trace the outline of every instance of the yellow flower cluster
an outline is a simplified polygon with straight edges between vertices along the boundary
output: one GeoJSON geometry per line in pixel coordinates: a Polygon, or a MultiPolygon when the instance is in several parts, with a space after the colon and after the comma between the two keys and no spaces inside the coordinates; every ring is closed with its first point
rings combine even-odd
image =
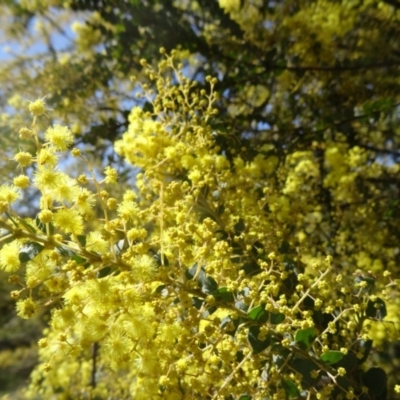
{"type": "MultiPolygon", "coordinates": [[[[312,260],[285,239],[296,227],[295,211],[301,211],[308,226],[304,235],[318,229],[322,222],[320,212],[303,204],[292,204],[292,198],[304,199],[320,176],[320,170],[314,161],[312,152],[298,152],[289,157],[278,174],[285,187],[280,193],[270,178],[278,160],[260,154],[250,162],[238,154],[230,160],[216,143],[212,122],[219,97],[215,91],[216,79],[206,76],[207,89],[198,90],[174,64],[173,57],[167,54],[156,70],[143,61],[150,83],[142,88],[153,111],[146,112],[136,106],[130,113],[128,130],[115,145],[116,152],[143,171],[137,175],[135,189],[126,190],[121,199],[111,198],[106,185],[118,183],[118,172],[110,166],[104,169],[105,178],[101,181],[80,150],[74,149],[70,153],[87,163],[89,173],[75,178],[57,168],[60,154],[73,145],[73,135],[67,127],[56,125],[46,131],[43,144],[34,126],[29,137],[36,146],[36,155],[20,151],[14,158],[25,171],[14,186],[0,187],[1,227],[5,234],[0,252],[0,269],[16,274],[23,266],[26,276],[11,280],[21,282],[23,288],[12,296],[17,299],[17,313],[27,319],[46,306],[51,308],[50,326],[39,344],[42,363],[34,372],[26,398],[61,398],[56,394],[62,390],[64,397],[78,398],[84,387],[93,398],[106,398],[165,399],[282,398],[299,396],[304,391],[310,399],[328,399],[334,396],[352,396],[357,384],[347,369],[348,363],[368,357],[368,328],[364,322],[368,319],[380,320],[385,316],[384,293],[374,291],[375,279],[359,271],[354,275],[341,273],[331,256],[312,260]],[[22,218],[13,208],[20,192],[31,185],[40,191],[40,210],[35,221],[22,218]],[[36,170],[31,178],[28,167],[33,163],[36,170]],[[171,73],[178,83],[172,84],[171,73]]],[[[330,169],[344,168],[334,150],[327,148],[330,169]]],[[[347,160],[346,171],[359,165],[363,153],[352,152],[347,160]]]]}

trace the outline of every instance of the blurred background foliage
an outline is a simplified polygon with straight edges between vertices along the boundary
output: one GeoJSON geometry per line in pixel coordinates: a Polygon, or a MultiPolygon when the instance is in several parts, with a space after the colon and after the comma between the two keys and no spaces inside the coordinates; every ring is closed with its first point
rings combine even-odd
{"type": "MultiPolygon", "coordinates": [[[[18,130],[31,122],[25,104],[46,95],[50,121],[67,123],[76,135],[76,145],[91,152],[96,167],[112,164],[118,168],[122,178],[119,190],[134,181],[135,171],[126,166],[114,152],[111,145],[127,128],[129,111],[135,104],[150,109],[151,104],[135,96],[140,86],[149,82],[139,63],[142,58],[155,65],[160,59],[159,47],[175,50],[186,74],[203,86],[207,75],[218,77],[217,90],[220,94],[217,117],[214,121],[215,139],[222,153],[230,159],[239,152],[250,166],[262,159],[271,178],[270,197],[276,196],[277,207],[271,210],[283,227],[282,240],[296,250],[305,263],[328,251],[342,269],[354,265],[374,276],[388,269],[394,278],[399,278],[400,194],[400,113],[400,2],[395,0],[195,0],[49,0],[0,0],[1,42],[9,49],[1,54],[0,77],[0,159],[2,184],[15,175],[15,164],[9,161],[11,150],[18,146],[18,130]]],[[[5,278],[1,275],[0,390],[4,393],[19,385],[35,362],[35,343],[45,325],[46,316],[27,322],[17,322],[5,278]]],[[[391,316],[395,328],[377,330],[382,352],[376,359],[389,366],[389,377],[399,376],[398,299],[393,299],[391,316]]],[[[20,204],[28,216],[35,207],[35,192],[20,204]]],[[[80,166],[66,159],[64,164],[79,171],[80,166]]]]}

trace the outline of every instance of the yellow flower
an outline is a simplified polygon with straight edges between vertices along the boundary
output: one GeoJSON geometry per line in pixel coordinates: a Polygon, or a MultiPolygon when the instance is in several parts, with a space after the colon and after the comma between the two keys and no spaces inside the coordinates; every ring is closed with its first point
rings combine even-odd
{"type": "Polygon", "coordinates": [[[32,299],[28,298],[18,301],[16,305],[17,311],[17,315],[21,317],[21,318],[28,319],[35,315],[36,314],[38,310],[38,306],[36,302],[32,299]]]}
{"type": "Polygon", "coordinates": [[[111,166],[107,166],[104,171],[105,175],[106,175],[105,182],[108,184],[116,184],[117,182],[118,175],[116,170],[115,169],[110,167],[111,166]]]}
{"type": "Polygon", "coordinates": [[[44,103],[44,98],[40,99],[38,99],[33,102],[30,103],[29,108],[29,109],[31,113],[34,117],[37,117],[41,115],[45,114],[46,108],[45,101],[44,103]]]}
{"type": "Polygon", "coordinates": [[[41,222],[45,223],[49,223],[52,221],[53,215],[52,211],[45,209],[47,210],[43,210],[38,214],[38,218],[42,221],[41,222]]]}
{"type": "Polygon", "coordinates": [[[45,139],[49,142],[58,150],[63,151],[68,149],[68,147],[72,145],[74,137],[72,132],[68,127],[56,124],[52,127],[48,128],[45,134],[45,139]]]}
{"type": "Polygon", "coordinates": [[[16,177],[13,180],[14,185],[18,187],[19,188],[23,189],[29,186],[30,180],[29,182],[29,177],[25,175],[20,175],[16,177]]]}
{"type": "Polygon", "coordinates": [[[83,222],[81,217],[76,210],[66,209],[61,209],[55,214],[53,219],[54,221],[54,225],[66,233],[71,233],[75,235],[80,235],[83,231],[83,222]]]}
{"type": "Polygon", "coordinates": [[[93,231],[95,232],[91,232],[87,235],[86,242],[86,248],[87,250],[96,252],[102,254],[106,253],[109,249],[109,243],[103,239],[100,233],[101,232],[93,231]]]}
{"type": "Polygon", "coordinates": [[[14,156],[14,160],[19,163],[20,166],[22,167],[26,167],[31,164],[33,160],[32,160],[33,158],[31,154],[27,152],[19,152],[14,156]]]}
{"type": "Polygon", "coordinates": [[[24,127],[19,130],[19,137],[24,140],[26,140],[30,139],[33,135],[34,134],[32,130],[28,128],[24,127]]]}
{"type": "Polygon", "coordinates": [[[56,149],[53,147],[46,147],[48,148],[43,148],[38,155],[37,160],[38,165],[43,166],[45,165],[49,167],[54,167],[57,165],[58,161],[58,157],[56,154],[56,149]]]}
{"type": "Polygon", "coordinates": [[[10,185],[3,185],[1,186],[0,187],[0,201],[11,203],[18,199],[20,195],[18,188],[14,186],[10,185]]]}
{"type": "Polygon", "coordinates": [[[19,268],[21,263],[20,262],[19,255],[21,248],[20,242],[14,241],[4,245],[0,252],[0,268],[7,272],[16,272],[19,268]]]}
{"type": "Polygon", "coordinates": [[[53,190],[60,187],[64,184],[66,175],[62,173],[51,168],[45,167],[39,167],[35,174],[34,181],[36,185],[39,189],[43,191],[48,190],[53,190]]]}
{"type": "Polygon", "coordinates": [[[141,282],[147,282],[153,278],[156,273],[157,269],[155,259],[147,255],[142,255],[133,258],[128,262],[132,266],[132,270],[134,274],[135,279],[141,282]]]}

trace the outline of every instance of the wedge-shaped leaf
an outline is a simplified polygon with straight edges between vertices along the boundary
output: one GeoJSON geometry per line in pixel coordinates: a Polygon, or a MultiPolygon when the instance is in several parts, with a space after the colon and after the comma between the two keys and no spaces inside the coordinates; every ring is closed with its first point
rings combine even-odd
{"type": "Polygon", "coordinates": [[[299,346],[299,347],[303,349],[307,349],[311,344],[315,337],[315,331],[313,327],[310,327],[310,328],[298,330],[295,335],[295,341],[299,346]]]}
{"type": "Polygon", "coordinates": [[[356,355],[353,351],[349,351],[335,366],[335,368],[337,368],[341,367],[345,368],[347,372],[352,372],[359,364],[359,360],[356,355]]]}
{"type": "MultiPolygon", "coordinates": [[[[113,271],[112,267],[106,266],[99,271],[98,276],[99,278],[103,278],[110,275],[113,271]]],[[[75,261],[77,262],[76,259],[75,261]]]]}
{"type": "Polygon", "coordinates": [[[282,346],[280,343],[277,343],[272,345],[271,349],[272,357],[272,361],[276,368],[278,369],[282,367],[282,366],[286,361],[291,351],[291,350],[287,348],[282,346]]]}
{"type": "Polygon", "coordinates": [[[205,277],[202,283],[202,291],[207,294],[211,294],[217,290],[218,288],[218,284],[215,280],[215,279],[210,276],[206,276],[208,277],[205,277]]]}
{"type": "Polygon", "coordinates": [[[163,264],[166,268],[167,267],[169,266],[169,262],[167,258],[164,254],[162,256],[160,253],[156,253],[152,255],[155,261],[156,262],[158,267],[162,266],[163,264]]]}
{"type": "Polygon", "coordinates": [[[360,359],[358,359],[358,363],[361,364],[365,362],[368,358],[369,355],[372,348],[373,341],[371,340],[359,340],[358,343],[358,350],[361,350],[363,353],[363,357],[360,359]]]}
{"type": "Polygon", "coordinates": [[[40,244],[35,242],[29,242],[24,244],[19,254],[19,259],[21,263],[25,263],[31,260],[43,250],[44,248],[45,247],[40,244]]]}
{"type": "Polygon", "coordinates": [[[312,375],[312,371],[317,371],[320,369],[317,364],[316,364],[310,360],[306,359],[297,358],[290,361],[289,365],[291,369],[295,370],[302,375],[302,386],[304,390],[315,384],[319,379],[318,375],[315,379],[312,375]]]}
{"type": "Polygon", "coordinates": [[[192,303],[195,307],[195,308],[199,310],[202,307],[204,300],[200,299],[196,297],[192,297],[192,303]]]}
{"type": "Polygon", "coordinates": [[[212,293],[212,294],[216,299],[221,300],[227,302],[232,302],[234,301],[234,297],[233,293],[229,292],[227,288],[228,287],[221,287],[212,293]]]}
{"type": "Polygon", "coordinates": [[[77,238],[81,246],[84,247],[86,246],[86,235],[77,235],[77,238]]]}
{"type": "Polygon", "coordinates": [[[235,307],[240,310],[246,312],[247,312],[248,308],[248,305],[245,304],[243,300],[238,300],[240,301],[235,302],[235,307]]]}
{"type": "Polygon", "coordinates": [[[266,322],[268,319],[268,312],[263,308],[265,307],[264,305],[260,305],[258,306],[253,308],[248,312],[248,316],[250,320],[261,322],[266,322]]]}
{"type": "Polygon", "coordinates": [[[277,325],[281,323],[285,320],[285,315],[281,313],[270,313],[269,318],[270,323],[277,325]]]}
{"type": "Polygon", "coordinates": [[[251,262],[244,264],[241,269],[242,270],[245,272],[245,275],[251,275],[253,276],[258,274],[262,272],[262,270],[258,263],[255,261],[251,261],[251,262]]]}
{"type": "Polygon", "coordinates": [[[77,263],[80,264],[86,262],[86,259],[85,259],[78,255],[73,251],[67,247],[63,246],[61,246],[57,248],[59,252],[62,256],[71,258],[73,260],[77,263]]]}
{"type": "Polygon", "coordinates": [[[378,399],[380,400],[386,398],[387,384],[387,377],[385,372],[382,368],[372,367],[367,372],[363,374],[363,378],[362,379],[364,384],[369,390],[368,392],[371,398],[378,399]]]}
{"type": "Polygon", "coordinates": [[[343,352],[332,350],[321,355],[320,359],[325,363],[329,365],[332,365],[340,361],[344,356],[343,352]]]}
{"type": "MultiPolygon", "coordinates": [[[[46,224],[44,224],[37,216],[35,219],[35,223],[38,228],[44,233],[47,234],[47,231],[46,224]]],[[[54,234],[54,225],[51,223],[49,223],[48,226],[49,232],[51,235],[54,234]]],[[[34,232],[34,228],[31,227],[33,230],[34,232]]]]}
{"type": "Polygon", "coordinates": [[[239,219],[239,221],[235,224],[234,229],[236,234],[238,234],[242,233],[245,229],[245,224],[243,219],[239,219]]]}
{"type": "Polygon", "coordinates": [[[269,334],[264,340],[260,340],[258,337],[260,332],[260,327],[256,326],[253,326],[249,328],[248,340],[253,350],[253,354],[257,354],[261,352],[270,346],[271,342],[271,338],[269,334]]]}
{"type": "Polygon", "coordinates": [[[220,325],[221,328],[227,328],[228,325],[228,323],[231,328],[229,330],[227,329],[224,331],[228,334],[232,336],[234,336],[239,325],[240,320],[238,319],[233,319],[229,316],[224,318],[223,318],[220,325]]]}
{"type": "Polygon", "coordinates": [[[190,280],[194,279],[195,275],[197,277],[197,281],[201,286],[206,278],[206,274],[203,266],[201,266],[201,267],[196,264],[193,265],[193,266],[185,271],[185,275],[188,280],[190,280]]]}
{"type": "Polygon", "coordinates": [[[162,294],[165,289],[166,291],[166,285],[162,284],[156,288],[155,292],[159,294],[162,294]]]}
{"type": "Polygon", "coordinates": [[[291,380],[283,379],[282,381],[282,385],[284,389],[286,394],[289,398],[292,397],[299,397],[300,395],[300,391],[296,384],[292,381],[291,380]]]}
{"type": "Polygon", "coordinates": [[[34,233],[36,232],[35,228],[32,226],[26,221],[22,218],[20,218],[19,221],[21,224],[31,232],[34,233]]]}
{"type": "Polygon", "coordinates": [[[386,304],[385,303],[382,299],[378,298],[375,301],[369,300],[367,306],[366,312],[366,316],[373,319],[381,320],[385,318],[387,314],[386,304]]]}

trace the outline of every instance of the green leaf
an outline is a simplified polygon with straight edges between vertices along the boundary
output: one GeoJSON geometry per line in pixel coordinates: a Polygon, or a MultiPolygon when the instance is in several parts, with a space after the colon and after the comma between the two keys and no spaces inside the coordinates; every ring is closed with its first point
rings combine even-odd
{"type": "Polygon", "coordinates": [[[215,280],[215,279],[210,276],[206,276],[202,283],[202,291],[206,294],[211,294],[217,290],[218,288],[218,284],[215,280]]]}
{"type": "Polygon", "coordinates": [[[288,254],[290,249],[290,244],[286,241],[287,240],[283,241],[278,249],[279,253],[284,254],[288,254]]]}
{"type": "Polygon", "coordinates": [[[298,372],[302,375],[302,385],[305,390],[314,384],[319,380],[319,377],[314,378],[310,375],[312,371],[317,371],[320,369],[317,364],[316,364],[310,360],[303,359],[299,358],[296,358],[289,363],[289,366],[293,369],[298,372]]]}
{"type": "Polygon", "coordinates": [[[204,300],[200,299],[196,297],[192,297],[192,304],[194,305],[196,309],[200,310],[201,306],[202,307],[204,300]]]}
{"type": "Polygon", "coordinates": [[[242,311],[247,312],[248,308],[248,305],[245,304],[243,300],[240,300],[236,302],[235,305],[236,308],[242,311]]]}
{"type": "Polygon", "coordinates": [[[248,316],[250,320],[261,322],[266,322],[268,319],[268,312],[263,308],[265,307],[264,305],[260,305],[258,306],[253,308],[248,312],[248,316]]]}
{"type": "Polygon", "coordinates": [[[343,398],[341,397],[345,398],[344,393],[346,393],[349,389],[351,385],[349,379],[345,378],[347,377],[338,376],[336,378],[337,385],[334,389],[331,395],[331,399],[343,398]]]}
{"type": "Polygon", "coordinates": [[[261,352],[270,346],[271,342],[271,336],[269,335],[266,336],[265,340],[259,340],[258,336],[260,332],[260,327],[257,326],[253,326],[249,328],[248,340],[253,350],[253,354],[257,354],[261,352]]]}
{"type": "Polygon", "coordinates": [[[25,263],[31,260],[37,255],[44,249],[44,246],[38,243],[34,242],[29,242],[24,244],[19,254],[19,260],[21,263],[25,263]]]}
{"type": "Polygon", "coordinates": [[[234,301],[234,297],[233,293],[229,292],[227,288],[228,287],[221,287],[212,293],[212,294],[216,299],[221,300],[227,302],[232,302],[234,301]]]}
{"type": "Polygon", "coordinates": [[[241,400],[250,400],[253,398],[249,395],[240,395],[242,396],[238,399],[241,400]]]}
{"type": "Polygon", "coordinates": [[[300,395],[300,391],[297,386],[293,381],[284,379],[282,381],[282,385],[288,397],[299,397],[300,395]]]}
{"type": "Polygon", "coordinates": [[[200,284],[202,284],[206,278],[206,274],[203,266],[200,267],[196,264],[193,265],[193,266],[185,271],[185,275],[188,280],[192,280],[196,275],[197,273],[197,282],[200,284]],[[198,273],[198,268],[200,268],[200,270],[198,273]]]}
{"type": "Polygon", "coordinates": [[[167,258],[164,253],[163,257],[162,257],[160,253],[155,253],[157,254],[153,254],[153,257],[156,262],[158,267],[162,267],[160,266],[165,265],[163,266],[167,267],[169,266],[169,262],[167,258]],[[163,261],[165,263],[163,264],[162,261],[163,261]],[[163,260],[161,259],[163,258],[163,260]]]}
{"type": "Polygon", "coordinates": [[[369,393],[374,399],[379,397],[380,399],[384,398],[383,395],[385,395],[387,388],[387,377],[385,372],[382,368],[372,367],[365,373],[363,375],[362,379],[365,386],[369,389],[369,393]]]}
{"type": "Polygon", "coordinates": [[[244,264],[242,268],[240,269],[243,270],[245,273],[245,275],[256,275],[262,272],[262,270],[258,263],[255,261],[251,261],[251,262],[244,264]]]}
{"type": "Polygon", "coordinates": [[[227,325],[228,324],[232,323],[233,325],[233,329],[229,330],[225,330],[226,333],[232,336],[234,336],[239,325],[240,320],[238,319],[232,319],[231,316],[230,316],[223,318],[220,325],[221,328],[225,328],[227,325]]]}
{"type": "Polygon", "coordinates": [[[306,349],[310,346],[312,342],[315,337],[315,332],[314,328],[310,327],[312,328],[302,329],[297,331],[295,335],[295,341],[299,346],[301,348],[305,350],[306,349]]]}
{"type": "Polygon", "coordinates": [[[29,224],[22,218],[21,219],[20,217],[19,222],[27,228],[30,232],[35,233],[36,231],[34,227],[33,227],[29,224]]]}
{"type": "Polygon", "coordinates": [[[110,275],[113,271],[113,269],[111,267],[107,266],[103,268],[98,272],[98,278],[103,278],[110,275]]]}
{"type": "Polygon", "coordinates": [[[378,298],[375,301],[369,300],[367,306],[366,313],[366,317],[374,319],[381,320],[385,318],[387,314],[386,304],[385,303],[382,299],[378,298]]]}
{"type": "Polygon", "coordinates": [[[70,259],[74,261],[78,264],[81,264],[87,261],[86,259],[77,254],[66,246],[59,246],[57,248],[60,254],[65,257],[69,257],[70,259]]]}
{"type": "Polygon", "coordinates": [[[344,356],[343,352],[332,350],[326,353],[322,354],[320,358],[323,362],[329,365],[335,364],[336,363],[340,361],[344,356]]]}
{"type": "Polygon", "coordinates": [[[351,372],[356,368],[359,363],[359,360],[356,355],[353,351],[349,351],[335,366],[337,370],[337,368],[341,367],[345,368],[347,372],[351,372]]]}
{"type": "Polygon", "coordinates": [[[276,325],[277,325],[281,323],[285,320],[285,315],[281,313],[270,313],[269,318],[270,323],[276,325]]]}
{"type": "Polygon", "coordinates": [[[362,350],[363,352],[363,357],[357,361],[359,362],[357,363],[361,364],[365,362],[368,358],[369,355],[372,348],[373,341],[371,340],[359,340],[358,343],[358,350],[362,350]]]}
{"type": "Polygon", "coordinates": [[[241,234],[245,229],[245,225],[243,219],[239,219],[239,221],[235,224],[234,229],[236,234],[241,234]]]}
{"type": "Polygon", "coordinates": [[[84,235],[77,235],[77,238],[79,242],[82,247],[86,247],[86,236],[84,235]]]}
{"type": "Polygon", "coordinates": [[[275,365],[277,369],[281,368],[284,363],[291,352],[291,350],[287,348],[282,346],[280,343],[277,343],[272,345],[271,351],[272,355],[272,361],[274,365],[275,365]]]}
{"type": "Polygon", "coordinates": [[[163,284],[161,285],[160,285],[156,288],[155,293],[162,294],[163,291],[166,287],[167,286],[163,284]]]}

